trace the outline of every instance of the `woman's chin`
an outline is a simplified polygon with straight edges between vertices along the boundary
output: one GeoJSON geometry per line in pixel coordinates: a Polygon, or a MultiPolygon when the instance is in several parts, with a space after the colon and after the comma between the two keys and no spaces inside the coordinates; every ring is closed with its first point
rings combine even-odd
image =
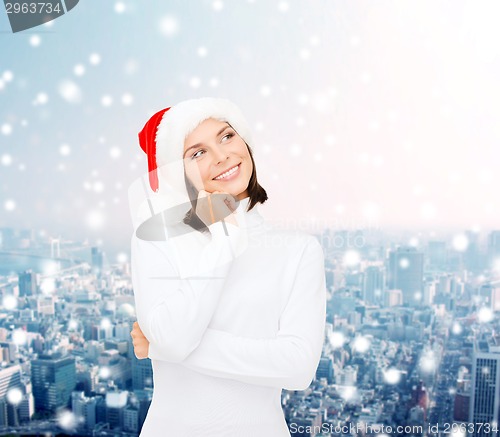
{"type": "Polygon", "coordinates": [[[216,186],[211,185],[210,190],[211,192],[218,191],[225,192],[232,195],[236,197],[241,193],[246,190],[246,187],[243,187],[242,184],[234,183],[234,184],[227,182],[229,183],[221,183],[216,186]]]}

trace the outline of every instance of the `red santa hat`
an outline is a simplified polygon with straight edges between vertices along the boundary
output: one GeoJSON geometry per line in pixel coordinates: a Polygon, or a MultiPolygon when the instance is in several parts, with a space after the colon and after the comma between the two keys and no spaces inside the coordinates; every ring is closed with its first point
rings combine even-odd
{"type": "Polygon", "coordinates": [[[159,188],[157,172],[157,167],[183,158],[184,144],[185,139],[200,123],[209,118],[213,118],[222,121],[228,122],[248,145],[251,145],[251,133],[249,125],[239,108],[229,100],[220,98],[206,97],[182,101],[174,106],[162,109],[156,113],[148,120],[139,134],[140,147],[147,154],[150,186],[155,193],[159,188]]]}

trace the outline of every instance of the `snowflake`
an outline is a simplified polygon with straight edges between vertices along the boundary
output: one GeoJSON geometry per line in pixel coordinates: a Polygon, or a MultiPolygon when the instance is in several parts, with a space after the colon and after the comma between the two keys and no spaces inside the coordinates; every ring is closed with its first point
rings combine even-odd
{"type": "Polygon", "coordinates": [[[108,107],[112,105],[113,101],[112,97],[108,95],[104,95],[101,99],[101,105],[105,107],[108,107]]]}
{"type": "Polygon", "coordinates": [[[123,13],[126,9],[126,7],[124,3],[120,2],[116,2],[114,6],[114,8],[115,12],[119,14],[123,13]]]}
{"type": "Polygon", "coordinates": [[[101,61],[101,58],[99,54],[97,53],[93,53],[89,56],[89,60],[90,64],[94,65],[98,65],[101,61]]]}
{"type": "Polygon", "coordinates": [[[125,64],[124,68],[124,72],[129,75],[133,74],[137,71],[138,67],[138,62],[134,59],[128,59],[125,64]]]}
{"type": "Polygon", "coordinates": [[[468,248],[469,242],[467,236],[463,234],[458,234],[453,237],[452,244],[453,247],[456,251],[463,252],[468,248]]]}
{"type": "Polygon", "coordinates": [[[190,87],[194,89],[196,89],[200,87],[201,85],[201,79],[198,77],[192,77],[189,82],[190,87]]]}
{"type": "Polygon", "coordinates": [[[405,269],[409,267],[410,263],[408,258],[404,257],[399,260],[399,264],[400,268],[405,269]]]}
{"type": "Polygon", "coordinates": [[[3,307],[7,310],[12,310],[16,308],[17,308],[17,299],[14,295],[10,295],[8,294],[3,296],[2,303],[3,307]]]}
{"type": "Polygon", "coordinates": [[[82,93],[78,85],[70,80],[63,80],[59,85],[58,90],[61,97],[70,103],[79,103],[82,97],[82,93]]]}
{"type": "Polygon", "coordinates": [[[62,429],[70,431],[70,430],[74,430],[77,425],[77,419],[74,413],[68,410],[63,410],[58,413],[57,418],[57,422],[58,424],[62,429]]]}
{"type": "Polygon", "coordinates": [[[302,152],[302,147],[298,144],[292,144],[289,149],[290,154],[293,156],[300,156],[302,152]]]}
{"type": "Polygon", "coordinates": [[[105,379],[109,378],[111,376],[111,372],[109,368],[107,367],[101,367],[99,370],[99,377],[105,379]]]}
{"type": "Polygon", "coordinates": [[[206,57],[208,52],[206,47],[202,46],[198,48],[197,51],[198,56],[202,57],[206,57]]]}
{"type": "Polygon", "coordinates": [[[86,222],[89,227],[93,229],[100,229],[103,225],[105,220],[104,216],[101,212],[96,210],[91,210],[93,211],[89,211],[86,217],[86,222]]]}
{"type": "Polygon", "coordinates": [[[23,394],[21,390],[18,388],[12,388],[8,390],[7,395],[7,401],[12,405],[19,405],[23,398],[23,394]]]}
{"type": "Polygon", "coordinates": [[[477,315],[479,322],[483,323],[487,323],[493,320],[494,316],[493,312],[490,308],[486,307],[482,307],[478,312],[477,315]]]}
{"type": "Polygon", "coordinates": [[[289,6],[288,2],[284,1],[280,1],[280,4],[279,2],[278,7],[279,11],[283,12],[287,12],[289,10],[289,6]]]}
{"type": "Polygon", "coordinates": [[[69,145],[65,143],[60,146],[59,151],[62,156],[67,156],[71,153],[71,149],[69,145]]]}
{"type": "Polygon", "coordinates": [[[1,126],[1,131],[3,135],[10,135],[12,132],[12,126],[9,124],[6,123],[1,126]]]}
{"type": "Polygon", "coordinates": [[[41,39],[39,35],[32,35],[29,40],[30,45],[34,47],[38,47],[41,43],[41,39]]]}
{"type": "Polygon", "coordinates": [[[365,202],[362,208],[362,212],[364,217],[369,220],[376,220],[380,215],[380,207],[374,202],[365,202]]]}
{"type": "Polygon", "coordinates": [[[121,152],[122,153],[120,148],[115,146],[111,148],[109,153],[111,157],[111,158],[115,159],[121,156],[121,152]]]}
{"type": "Polygon", "coordinates": [[[310,58],[310,54],[309,50],[305,49],[301,49],[299,52],[299,57],[303,60],[308,60],[310,58]]]}
{"type": "Polygon", "coordinates": [[[370,347],[370,342],[368,338],[363,336],[359,336],[354,339],[353,346],[353,350],[360,353],[364,353],[368,351],[370,347]]]}
{"type": "Polygon", "coordinates": [[[425,203],[421,205],[421,207],[420,212],[423,219],[429,220],[435,217],[436,215],[436,210],[435,206],[430,203],[425,203]]]}
{"type": "Polygon", "coordinates": [[[12,156],[8,154],[3,154],[1,158],[2,165],[6,166],[10,166],[12,162],[12,156]]]}
{"type": "Polygon", "coordinates": [[[179,27],[178,22],[176,18],[172,16],[166,16],[161,19],[159,24],[160,32],[164,35],[168,37],[175,35],[178,31],[179,27]]]}
{"type": "Polygon", "coordinates": [[[341,348],[344,344],[346,341],[345,337],[343,333],[338,331],[333,331],[329,336],[329,340],[333,348],[341,348]]]}
{"type": "Polygon", "coordinates": [[[453,334],[458,335],[461,333],[462,333],[462,327],[459,322],[454,322],[452,328],[452,330],[453,334]]]}
{"type": "Polygon", "coordinates": [[[464,427],[463,424],[461,429],[459,422],[455,424],[452,424],[452,428],[451,430],[450,437],[466,437],[466,433],[464,429],[462,428],[464,427]]]}
{"type": "Polygon", "coordinates": [[[54,261],[49,260],[43,263],[43,275],[46,276],[52,276],[56,275],[59,270],[59,263],[54,261]]]}
{"type": "Polygon", "coordinates": [[[4,207],[6,211],[13,211],[16,207],[16,203],[11,199],[7,199],[4,203],[4,207]]]}
{"type": "Polygon", "coordinates": [[[128,255],[125,253],[124,252],[120,252],[117,256],[117,262],[119,263],[123,263],[127,262],[128,259],[128,255]]]}
{"type": "Polygon", "coordinates": [[[395,368],[390,368],[384,372],[384,379],[388,384],[393,385],[397,384],[400,380],[401,378],[401,374],[399,370],[395,368]]]}
{"type": "Polygon", "coordinates": [[[47,278],[44,278],[40,286],[41,291],[46,295],[50,295],[54,292],[56,288],[55,279],[51,277],[47,278]]]}
{"type": "Polygon", "coordinates": [[[43,105],[47,103],[49,99],[47,94],[43,92],[39,92],[41,93],[38,93],[33,103],[33,105],[43,105]]]}
{"type": "Polygon", "coordinates": [[[76,76],[80,76],[84,75],[85,71],[85,69],[84,65],[80,64],[77,64],[73,69],[73,71],[76,76]]]}
{"type": "Polygon", "coordinates": [[[12,72],[8,70],[5,70],[2,76],[2,79],[6,82],[10,82],[12,81],[14,76],[12,72]]]}
{"type": "Polygon", "coordinates": [[[220,0],[215,0],[212,4],[212,8],[216,11],[221,11],[224,7],[224,5],[222,1],[220,0]]]}
{"type": "Polygon", "coordinates": [[[108,329],[112,327],[112,325],[111,321],[107,318],[103,318],[101,321],[100,326],[101,329],[108,329]]]}
{"type": "Polygon", "coordinates": [[[360,263],[361,257],[359,252],[355,250],[351,249],[346,251],[343,257],[343,263],[345,266],[349,266],[351,267],[356,265],[360,263]]]}
{"type": "Polygon", "coordinates": [[[133,97],[131,94],[127,93],[123,94],[123,95],[121,100],[123,105],[128,106],[130,106],[133,102],[133,97]]]}
{"type": "Polygon", "coordinates": [[[100,181],[94,181],[93,185],[92,183],[92,188],[94,192],[99,193],[103,192],[104,188],[104,184],[100,181]]]}
{"type": "Polygon", "coordinates": [[[27,340],[27,335],[25,331],[21,329],[17,329],[13,331],[12,336],[12,340],[14,344],[18,345],[22,345],[26,344],[27,340]]]}
{"type": "Polygon", "coordinates": [[[316,46],[319,45],[321,40],[320,40],[319,36],[315,35],[312,35],[309,39],[309,41],[312,46],[316,46]]]}
{"type": "Polygon", "coordinates": [[[356,387],[354,386],[344,386],[340,391],[340,395],[345,401],[350,402],[354,401],[356,399],[357,391],[356,387]]]}
{"type": "Polygon", "coordinates": [[[335,212],[338,214],[342,214],[344,213],[346,208],[345,205],[341,204],[339,204],[335,206],[335,212]]]}
{"type": "Polygon", "coordinates": [[[264,97],[268,97],[271,93],[271,87],[267,85],[262,85],[260,89],[260,94],[264,97]]]}

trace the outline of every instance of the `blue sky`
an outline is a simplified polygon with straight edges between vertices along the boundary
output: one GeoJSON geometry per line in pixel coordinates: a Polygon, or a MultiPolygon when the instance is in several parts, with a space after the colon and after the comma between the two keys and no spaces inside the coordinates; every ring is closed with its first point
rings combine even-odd
{"type": "Polygon", "coordinates": [[[12,35],[4,8],[0,6],[0,226],[27,227],[68,238],[94,241],[127,253],[132,226],[128,210],[127,189],[146,169],[146,161],[137,141],[137,134],[152,113],[184,99],[209,95],[229,98],[240,106],[254,129],[254,151],[259,177],[270,198],[261,210],[268,218],[291,224],[310,218],[337,228],[374,223],[383,227],[441,230],[485,229],[500,225],[500,207],[498,203],[499,117],[499,33],[497,29],[500,7],[494,2],[421,2],[263,1],[112,1],[82,0],[72,11],[47,25],[12,35]]]}

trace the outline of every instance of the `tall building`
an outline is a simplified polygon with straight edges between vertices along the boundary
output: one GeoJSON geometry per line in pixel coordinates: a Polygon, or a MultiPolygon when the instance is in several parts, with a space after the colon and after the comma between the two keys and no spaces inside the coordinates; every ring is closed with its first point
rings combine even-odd
{"type": "Polygon", "coordinates": [[[479,286],[477,299],[480,306],[485,306],[492,309],[494,311],[498,311],[500,308],[500,285],[493,282],[486,282],[479,286]]]}
{"type": "Polygon", "coordinates": [[[464,262],[467,269],[472,272],[479,273],[483,270],[485,261],[483,252],[480,249],[479,232],[469,231],[469,230],[464,232],[467,238],[468,244],[466,249],[464,253],[464,262]]]}
{"type": "Polygon", "coordinates": [[[7,394],[10,389],[16,388],[21,389],[22,386],[21,381],[21,369],[20,365],[13,365],[8,367],[0,369],[0,398],[4,398],[7,394]]]}
{"type": "Polygon", "coordinates": [[[488,236],[488,260],[490,264],[494,262],[495,260],[500,259],[500,230],[496,230],[491,232],[488,236]]]}
{"type": "Polygon", "coordinates": [[[123,427],[125,431],[133,432],[137,433],[139,430],[139,421],[140,411],[138,405],[131,405],[124,408],[123,423],[123,427]]]}
{"type": "MultiPolygon", "coordinates": [[[[472,374],[471,377],[471,399],[469,413],[469,422],[474,423],[481,423],[485,424],[494,422],[499,423],[500,395],[500,340],[496,337],[491,337],[487,339],[483,338],[477,339],[474,344],[472,374]]],[[[484,428],[481,429],[477,428],[474,433],[470,433],[471,437],[490,437],[496,433],[489,432],[484,428]]]]}
{"type": "Polygon", "coordinates": [[[19,413],[17,405],[12,405],[7,399],[7,395],[10,390],[20,390],[22,393],[21,374],[21,369],[19,365],[14,365],[1,370],[0,371],[0,426],[19,426],[19,413]]]}
{"type": "Polygon", "coordinates": [[[384,279],[384,274],[381,268],[377,266],[369,266],[364,270],[363,283],[363,298],[366,303],[371,304],[381,304],[383,299],[384,279]]]}
{"type": "Polygon", "coordinates": [[[92,430],[96,424],[96,397],[86,397],[82,391],[76,391],[72,393],[72,410],[75,415],[78,419],[82,419],[81,423],[81,427],[88,430],[92,430]]]}
{"type": "Polygon", "coordinates": [[[92,247],[91,250],[91,255],[92,273],[98,277],[102,277],[101,276],[103,268],[103,253],[101,249],[97,247],[92,247]]]}
{"type": "Polygon", "coordinates": [[[128,393],[127,391],[121,391],[117,390],[106,393],[106,422],[109,423],[112,429],[117,428],[122,428],[123,426],[125,409],[127,405],[128,393]]]}
{"type": "Polygon", "coordinates": [[[383,305],[384,307],[401,306],[403,303],[402,293],[401,290],[385,290],[384,295],[384,300],[383,305]]]}
{"type": "Polygon", "coordinates": [[[423,281],[423,274],[424,258],[423,253],[418,251],[413,247],[405,247],[398,247],[397,250],[389,252],[389,262],[387,284],[389,289],[399,289],[402,291],[403,305],[412,306],[419,306],[422,304],[424,292],[423,281]]]}
{"type": "Polygon", "coordinates": [[[151,361],[147,359],[138,360],[132,351],[131,363],[132,369],[132,385],[134,390],[139,389],[143,389],[147,387],[153,387],[153,377],[151,361]]]}
{"type": "Polygon", "coordinates": [[[332,384],[334,375],[333,364],[333,360],[331,356],[328,357],[324,356],[320,358],[320,360],[316,372],[316,379],[320,380],[319,379],[323,377],[327,379],[328,384],[332,384]]]}
{"type": "Polygon", "coordinates": [[[36,295],[37,291],[37,286],[36,273],[30,270],[19,273],[18,277],[19,289],[19,296],[31,296],[36,295]]]}
{"type": "Polygon", "coordinates": [[[429,268],[433,270],[445,270],[446,266],[447,256],[446,241],[433,241],[428,242],[427,252],[428,256],[429,268]]]}
{"type": "Polygon", "coordinates": [[[35,397],[35,405],[37,410],[39,409],[53,412],[59,407],[64,407],[69,405],[71,394],[76,385],[76,375],[75,358],[68,356],[63,356],[59,353],[51,355],[40,355],[39,358],[31,362],[31,375],[33,387],[33,393],[35,397]]]}

